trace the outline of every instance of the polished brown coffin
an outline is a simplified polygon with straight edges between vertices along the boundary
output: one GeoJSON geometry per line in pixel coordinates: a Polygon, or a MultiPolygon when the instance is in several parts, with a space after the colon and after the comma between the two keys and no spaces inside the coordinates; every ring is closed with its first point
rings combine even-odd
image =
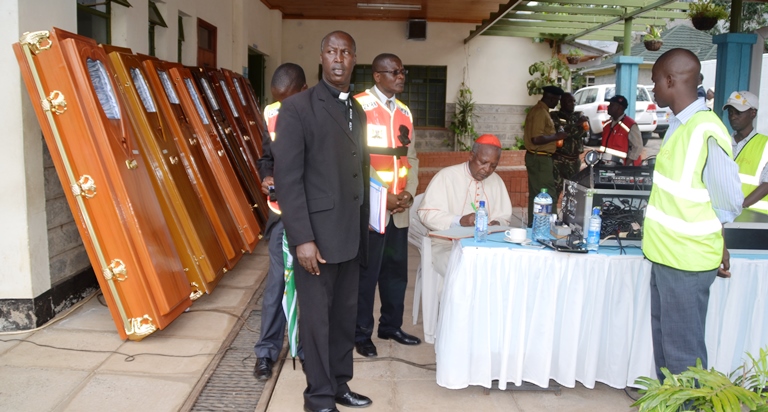
{"type": "Polygon", "coordinates": [[[227,114],[230,110],[223,94],[215,92],[214,85],[206,73],[207,69],[196,67],[190,67],[189,70],[197,82],[201,92],[205,98],[204,101],[225,150],[236,171],[240,183],[251,205],[260,227],[260,233],[265,228],[268,218],[268,214],[265,197],[261,190],[261,180],[258,175],[256,160],[253,153],[243,144],[244,140],[241,131],[237,126],[231,125],[227,114]]]}
{"type": "Polygon", "coordinates": [[[217,132],[210,115],[204,106],[203,97],[190,71],[180,64],[165,62],[161,65],[170,72],[170,77],[176,88],[181,105],[186,114],[186,118],[190,123],[198,137],[197,139],[225,199],[227,207],[234,218],[243,241],[243,246],[247,251],[252,252],[260,238],[259,231],[259,226],[244,191],[238,182],[237,176],[217,132]]]}
{"type": "Polygon", "coordinates": [[[227,268],[232,269],[242,256],[245,245],[233,216],[229,209],[204,153],[200,140],[200,136],[195,132],[190,119],[199,116],[195,110],[186,110],[181,104],[177,87],[171,80],[171,76],[164,62],[141,57],[150,87],[154,94],[161,113],[169,123],[171,135],[175,136],[175,142],[182,154],[182,160],[193,187],[200,200],[217,235],[219,242],[227,260],[227,268]]]}
{"type": "Polygon", "coordinates": [[[150,171],[155,195],[159,201],[175,244],[178,250],[193,292],[193,300],[197,298],[204,292],[210,293],[225,272],[226,258],[209,218],[188,176],[182,155],[175,141],[176,137],[166,117],[161,115],[158,102],[149,86],[141,58],[137,56],[111,46],[102,46],[107,50],[118,81],[118,89],[124,94],[129,114],[134,124],[145,161],[150,171]]]}
{"type": "Polygon", "coordinates": [[[220,70],[225,79],[231,95],[242,116],[244,117],[243,122],[253,140],[260,156],[263,155],[262,142],[268,135],[266,125],[258,107],[251,103],[248,87],[244,82],[243,76],[230,70],[222,68],[220,70]]]}
{"type": "Polygon", "coordinates": [[[106,302],[121,338],[139,341],[159,328],[163,329],[191,305],[190,290],[178,253],[165,222],[159,202],[152,194],[152,185],[133,126],[127,116],[125,103],[109,70],[109,61],[105,52],[93,40],[57,29],[47,32],[26,33],[13,47],[25,82],[57,172],[106,302]]]}

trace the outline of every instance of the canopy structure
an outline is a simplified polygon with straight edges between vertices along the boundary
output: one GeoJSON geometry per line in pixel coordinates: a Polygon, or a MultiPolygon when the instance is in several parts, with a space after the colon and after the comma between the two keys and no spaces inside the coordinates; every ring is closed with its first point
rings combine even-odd
{"type": "Polygon", "coordinates": [[[645,31],[648,25],[666,25],[666,19],[687,18],[688,3],[671,0],[544,0],[536,1],[512,0],[508,3],[500,6],[498,11],[492,14],[472,31],[464,41],[466,43],[476,36],[481,35],[560,39],[565,42],[571,42],[577,39],[586,40],[600,40],[621,41],[628,33],[645,31]]]}

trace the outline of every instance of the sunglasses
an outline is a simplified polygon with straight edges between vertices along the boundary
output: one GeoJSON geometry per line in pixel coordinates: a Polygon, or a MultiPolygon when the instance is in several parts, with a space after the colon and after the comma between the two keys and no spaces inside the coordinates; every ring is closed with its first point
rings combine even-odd
{"type": "Polygon", "coordinates": [[[399,69],[401,70],[382,71],[376,71],[376,73],[388,73],[396,77],[401,74],[404,76],[408,74],[408,70],[406,69],[399,69]]]}

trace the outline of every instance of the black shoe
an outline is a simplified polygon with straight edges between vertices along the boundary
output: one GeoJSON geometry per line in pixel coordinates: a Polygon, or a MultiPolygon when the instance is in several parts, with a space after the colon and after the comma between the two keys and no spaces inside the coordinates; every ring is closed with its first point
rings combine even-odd
{"type": "Polygon", "coordinates": [[[305,412],[340,412],[337,408],[333,407],[334,408],[327,408],[316,410],[309,409],[309,408],[305,406],[304,409],[305,412]]]}
{"type": "Polygon", "coordinates": [[[357,352],[361,355],[365,357],[377,357],[377,349],[373,343],[369,338],[363,341],[359,341],[355,343],[355,348],[357,352]]]}
{"type": "Polygon", "coordinates": [[[345,394],[340,396],[336,396],[335,399],[336,403],[347,407],[356,408],[361,408],[370,406],[372,404],[372,400],[366,396],[362,395],[350,391],[345,394]]]}
{"type": "Polygon", "coordinates": [[[255,377],[259,380],[267,380],[272,377],[272,373],[273,361],[269,358],[257,358],[253,373],[255,377]]]}
{"type": "Polygon", "coordinates": [[[379,331],[377,336],[381,339],[390,339],[394,340],[399,343],[405,345],[417,345],[421,343],[420,339],[412,335],[405,333],[402,329],[398,329],[392,332],[383,332],[379,331]]]}

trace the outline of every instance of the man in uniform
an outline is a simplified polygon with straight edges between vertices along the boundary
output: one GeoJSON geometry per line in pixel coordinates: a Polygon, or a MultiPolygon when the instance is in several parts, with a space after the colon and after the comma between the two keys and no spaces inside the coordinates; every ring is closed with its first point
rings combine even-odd
{"type": "MultiPolygon", "coordinates": [[[[266,284],[262,301],[260,337],[254,348],[257,359],[253,374],[257,379],[266,380],[272,376],[272,368],[278,357],[283,345],[286,322],[281,303],[285,287],[284,269],[283,242],[284,226],[278,213],[271,211],[264,235],[269,241],[268,246],[270,261],[266,284]]],[[[264,177],[262,183],[262,191],[270,197],[270,187],[274,192],[274,162],[271,151],[271,143],[276,137],[275,128],[281,100],[307,89],[304,70],[294,63],[284,63],[277,68],[272,78],[271,93],[275,102],[267,106],[264,111],[269,137],[264,136],[262,144],[263,148],[263,156],[258,160],[259,174],[264,177]]],[[[298,356],[303,362],[303,352],[299,349],[298,356]]]]}
{"type": "Polygon", "coordinates": [[[637,124],[633,119],[625,115],[625,111],[628,106],[628,101],[623,95],[616,95],[609,99],[609,104],[607,111],[611,117],[611,121],[606,123],[603,129],[601,146],[619,153],[625,158],[624,165],[639,165],[643,146],[641,133],[637,124]]]}
{"type": "Polygon", "coordinates": [[[549,112],[555,126],[562,126],[568,137],[558,143],[558,147],[553,155],[554,177],[556,191],[554,193],[554,202],[558,199],[564,180],[572,178],[575,174],[579,172],[581,164],[580,155],[583,151],[584,138],[587,134],[584,125],[587,119],[581,112],[574,112],[575,104],[575,99],[571,93],[564,93],[560,99],[560,111],[549,112]]]}
{"type": "Polygon", "coordinates": [[[753,93],[746,91],[737,91],[732,93],[723,108],[728,114],[729,123],[734,131],[733,136],[733,151],[735,160],[739,167],[739,175],[744,198],[743,207],[763,213],[768,213],[768,151],[765,147],[768,143],[768,136],[757,133],[753,126],[757,114],[758,104],[758,98],[753,93]]]}
{"type": "Polygon", "coordinates": [[[415,149],[412,116],[409,108],[394,96],[403,91],[407,71],[403,67],[401,60],[394,54],[385,53],[377,56],[372,63],[375,86],[355,96],[366,112],[368,149],[371,154],[371,176],[381,181],[387,186],[387,223],[384,234],[369,230],[368,265],[361,267],[359,287],[355,347],[358,353],[366,357],[377,357],[377,350],[371,339],[374,325],[373,312],[377,282],[381,301],[381,314],[378,327],[378,338],[391,339],[403,345],[416,345],[420,343],[420,339],[401,330],[408,273],[408,242],[409,208],[418,185],[418,160],[415,149]]]}
{"type": "MultiPolygon", "coordinates": [[[[524,143],[526,148],[525,163],[528,175],[528,185],[529,189],[527,219],[529,228],[532,226],[533,216],[533,200],[540,192],[542,188],[546,188],[552,194],[556,193],[554,177],[554,169],[552,156],[556,149],[556,141],[565,139],[569,135],[561,128],[557,131],[548,111],[553,108],[559,103],[560,96],[564,93],[562,89],[556,86],[547,86],[543,89],[543,95],[540,101],[532,107],[526,116],[524,131],[524,143]]],[[[556,213],[556,206],[552,204],[552,213],[556,213]]]]}
{"type": "Polygon", "coordinates": [[[705,329],[710,287],[717,275],[729,277],[729,257],[722,234],[723,226],[740,214],[743,197],[740,188],[737,165],[731,158],[731,140],[721,120],[697,97],[696,88],[701,65],[697,57],[690,50],[670,49],[659,57],[652,69],[655,97],[660,107],[669,107],[674,114],[656,159],[653,183],[644,221],[643,254],[652,262],[651,281],[651,313],[653,346],[657,377],[664,380],[660,368],[664,367],[674,374],[681,373],[701,359],[703,367],[707,369],[707,351],[705,341],[705,329]]]}

